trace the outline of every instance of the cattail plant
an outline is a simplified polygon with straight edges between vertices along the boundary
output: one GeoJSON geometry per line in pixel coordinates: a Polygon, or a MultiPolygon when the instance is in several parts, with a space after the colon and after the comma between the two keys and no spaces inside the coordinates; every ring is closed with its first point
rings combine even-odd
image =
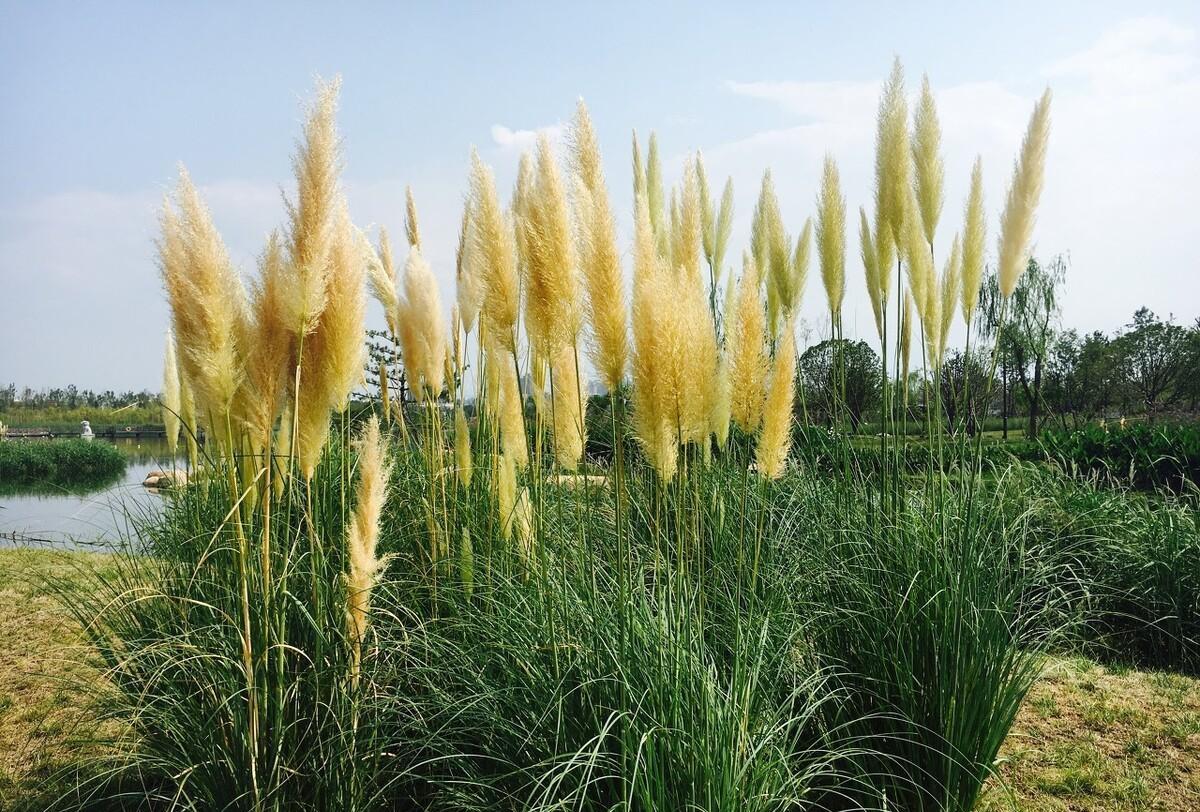
{"type": "Polygon", "coordinates": [[[1043,184],[1045,155],[1049,135],[1050,121],[1049,114],[1051,94],[1048,88],[1034,107],[1014,170],[1001,220],[998,267],[999,289],[1006,299],[1011,296],[1027,264],[1027,251],[1033,228],[1036,211],[1043,184]]]}

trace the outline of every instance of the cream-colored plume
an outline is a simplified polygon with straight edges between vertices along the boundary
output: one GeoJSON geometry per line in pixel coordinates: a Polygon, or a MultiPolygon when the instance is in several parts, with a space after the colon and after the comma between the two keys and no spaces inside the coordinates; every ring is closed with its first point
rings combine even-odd
{"type": "Polygon", "coordinates": [[[170,453],[173,459],[176,455],[179,437],[182,406],[181,389],[174,334],[168,329],[165,342],[163,373],[163,389],[161,399],[161,413],[170,453]]]}
{"type": "Polygon", "coordinates": [[[464,205],[459,236],[459,243],[456,253],[456,282],[457,304],[464,331],[469,334],[473,331],[480,312],[484,291],[483,269],[479,260],[479,251],[472,233],[471,204],[469,198],[464,205]]]}
{"type": "Polygon", "coordinates": [[[726,337],[731,393],[731,418],[743,432],[752,433],[758,428],[762,415],[767,361],[764,311],[759,292],[759,272],[751,254],[747,252],[743,258],[743,271],[738,283],[735,307],[729,317],[726,337]]]}
{"type": "Polygon", "coordinates": [[[528,462],[528,452],[524,421],[524,406],[519,386],[519,380],[512,354],[500,347],[495,347],[492,361],[496,366],[500,384],[498,402],[501,443],[505,456],[524,469],[528,462]]]}
{"type": "Polygon", "coordinates": [[[574,167],[576,178],[576,198],[578,253],[586,289],[587,316],[591,329],[589,356],[609,391],[615,392],[623,380],[629,357],[628,312],[614,218],[605,186],[598,142],[587,108],[580,99],[572,132],[574,167]]]}
{"type": "Polygon", "coordinates": [[[817,201],[817,215],[816,234],[822,279],[826,292],[830,311],[836,322],[840,322],[845,286],[845,199],[841,192],[839,175],[836,163],[832,156],[827,154],[825,158],[821,187],[817,201]]]}
{"type": "Polygon", "coordinates": [[[368,278],[371,292],[383,307],[389,330],[393,336],[399,335],[399,327],[396,321],[399,311],[400,301],[396,286],[395,267],[388,232],[382,226],[380,230],[378,251],[368,254],[364,251],[368,261],[368,278]]]}
{"type": "Polygon", "coordinates": [[[461,404],[456,407],[455,414],[455,425],[454,448],[456,471],[459,482],[465,488],[469,488],[472,480],[473,468],[470,437],[465,413],[461,404]]]}
{"type": "Polygon", "coordinates": [[[877,332],[882,340],[883,334],[883,313],[879,281],[878,254],[875,248],[870,225],[864,208],[860,206],[860,254],[864,269],[865,280],[877,332]]]}
{"type": "Polygon", "coordinates": [[[347,529],[348,570],[346,574],[347,602],[347,630],[351,648],[351,677],[357,680],[361,663],[361,653],[370,617],[371,593],[386,565],[386,558],[378,556],[379,525],[391,470],[386,442],[380,433],[377,417],[372,416],[355,444],[358,455],[359,478],[354,513],[347,529]]]}
{"type": "Polygon", "coordinates": [[[1015,164],[1013,175],[1001,221],[998,267],[999,288],[1003,296],[1010,297],[1027,265],[1029,246],[1044,178],[1045,155],[1049,136],[1051,91],[1047,89],[1035,106],[1022,145],[1021,154],[1015,164]]]}
{"type": "Polygon", "coordinates": [[[953,241],[951,252],[946,263],[941,280],[940,324],[939,329],[938,354],[939,366],[944,357],[945,352],[962,283],[962,258],[960,237],[956,234],[953,241]]]}
{"type": "Polygon", "coordinates": [[[428,264],[421,255],[420,249],[414,246],[410,251],[404,274],[404,295],[399,319],[401,348],[411,387],[420,399],[439,397],[444,385],[444,359],[447,349],[446,334],[441,301],[436,281],[428,264]]]}
{"type": "Polygon", "coordinates": [[[771,379],[763,413],[762,429],[758,439],[755,455],[756,468],[761,475],[769,479],[776,479],[784,472],[791,441],[792,415],[796,361],[794,323],[789,319],[781,335],[772,368],[771,379]]]}
{"type": "Polygon", "coordinates": [[[520,307],[520,292],[512,230],[500,205],[491,169],[481,161],[476,151],[472,150],[470,183],[471,223],[470,235],[482,278],[485,304],[482,311],[486,329],[491,332],[494,340],[510,352],[516,352],[516,323],[520,307]]]}
{"type": "Polygon", "coordinates": [[[406,210],[405,227],[406,237],[410,248],[422,248],[415,201],[411,186],[406,186],[406,210]]]}
{"type": "Polygon", "coordinates": [[[287,310],[286,321],[297,336],[305,335],[314,330],[325,304],[330,253],[334,237],[335,211],[340,194],[338,180],[340,160],[335,118],[340,79],[327,83],[318,80],[316,100],[307,111],[300,148],[292,161],[297,183],[296,202],[288,202],[289,228],[287,238],[288,257],[287,310]]]}
{"type": "Polygon", "coordinates": [[[496,480],[495,489],[498,513],[502,535],[507,540],[511,540],[515,516],[514,512],[517,498],[516,461],[509,455],[505,453],[498,456],[495,473],[496,480]]]}
{"type": "Polygon", "coordinates": [[[926,241],[932,245],[943,205],[944,164],[941,154],[941,132],[935,102],[927,74],[923,79],[921,94],[914,116],[912,150],[918,206],[926,241]]]}
{"type": "Polygon", "coordinates": [[[585,402],[578,375],[576,352],[572,346],[565,346],[559,350],[552,363],[552,383],[554,406],[554,446],[556,461],[564,469],[574,472],[582,458],[586,436],[584,416],[585,402]]]}
{"type": "Polygon", "coordinates": [[[879,105],[877,120],[875,198],[877,218],[886,223],[895,245],[904,246],[904,219],[908,208],[907,197],[911,190],[912,158],[909,143],[908,116],[902,65],[898,57],[894,61],[892,71],[884,86],[879,105]]]}
{"type": "Polygon", "coordinates": [[[548,358],[555,358],[563,347],[575,344],[581,326],[582,312],[579,294],[578,267],[572,237],[569,207],[552,147],[546,133],[539,134],[536,154],[536,179],[532,193],[516,213],[527,266],[524,270],[526,305],[526,329],[534,348],[548,358]]]}
{"type": "Polygon", "coordinates": [[[965,205],[962,253],[962,296],[961,301],[964,320],[970,325],[978,303],[984,268],[984,249],[986,238],[986,226],[983,194],[981,158],[977,157],[972,170],[969,196],[965,205]]]}

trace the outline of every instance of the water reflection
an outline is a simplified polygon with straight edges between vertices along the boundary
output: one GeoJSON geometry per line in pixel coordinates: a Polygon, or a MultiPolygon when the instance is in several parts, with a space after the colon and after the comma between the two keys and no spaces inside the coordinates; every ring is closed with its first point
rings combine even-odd
{"type": "Polygon", "coordinates": [[[18,495],[0,495],[0,546],[19,544],[49,544],[78,548],[116,546],[134,536],[136,523],[158,515],[166,495],[143,488],[142,483],[149,471],[172,466],[170,452],[164,438],[125,438],[102,440],[98,438],[94,442],[112,442],[126,454],[128,464],[124,475],[93,490],[50,489],[18,495]]]}

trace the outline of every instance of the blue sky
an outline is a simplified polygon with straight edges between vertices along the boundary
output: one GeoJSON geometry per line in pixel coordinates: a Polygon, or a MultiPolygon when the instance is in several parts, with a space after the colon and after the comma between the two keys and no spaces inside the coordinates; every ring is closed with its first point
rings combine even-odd
{"type": "MultiPolygon", "coordinates": [[[[946,130],[946,204],[938,241],[947,245],[958,225],[972,159],[982,153],[992,232],[1031,103],[1047,84],[1055,90],[1054,122],[1043,207],[1035,237],[1039,254],[1071,253],[1064,321],[1082,329],[1116,329],[1140,303],[1189,321],[1200,314],[1200,269],[1194,248],[1200,227],[1200,7],[1195,3],[1043,3],[943,4],[758,4],[340,4],[205,3],[0,4],[0,381],[36,386],[155,387],[167,312],[154,263],[155,209],[181,160],[200,184],[239,266],[248,272],[267,232],[283,220],[280,190],[291,190],[289,160],[314,75],[341,74],[346,188],[357,223],[401,228],[404,184],[414,186],[428,250],[447,300],[469,146],[476,144],[506,185],[536,129],[559,130],[582,95],[596,120],[623,235],[629,234],[629,132],[657,130],[672,181],[688,152],[703,149],[711,176],[735,178],[737,210],[731,256],[741,253],[761,171],[772,167],[785,219],[794,234],[811,212],[824,151],[838,158],[850,207],[870,203],[871,151],[878,86],[896,53],[905,61],[911,91],[928,71],[946,130]]],[[[850,251],[847,325],[865,336],[872,328],[855,251],[850,251]]],[[[805,312],[814,338],[822,332],[819,286],[812,283],[805,312]]]]}

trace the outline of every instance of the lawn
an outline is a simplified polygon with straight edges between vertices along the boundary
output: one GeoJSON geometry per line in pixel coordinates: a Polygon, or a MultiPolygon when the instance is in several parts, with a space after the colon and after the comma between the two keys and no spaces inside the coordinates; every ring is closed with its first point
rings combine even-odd
{"type": "MultiPolygon", "coordinates": [[[[1049,660],[1044,674],[1031,693],[1002,750],[1001,781],[992,780],[979,807],[988,812],[1011,809],[1010,794],[1019,810],[1151,810],[1183,812],[1200,808],[1200,680],[1163,672],[1145,672],[1103,666],[1086,659],[1049,660]]],[[[83,662],[79,631],[59,608],[51,583],[74,584],[88,568],[110,565],[111,559],[103,555],[32,550],[4,550],[0,552],[0,809],[37,807],[57,767],[70,759],[80,726],[92,723],[87,709],[89,669],[83,662]]]]}

